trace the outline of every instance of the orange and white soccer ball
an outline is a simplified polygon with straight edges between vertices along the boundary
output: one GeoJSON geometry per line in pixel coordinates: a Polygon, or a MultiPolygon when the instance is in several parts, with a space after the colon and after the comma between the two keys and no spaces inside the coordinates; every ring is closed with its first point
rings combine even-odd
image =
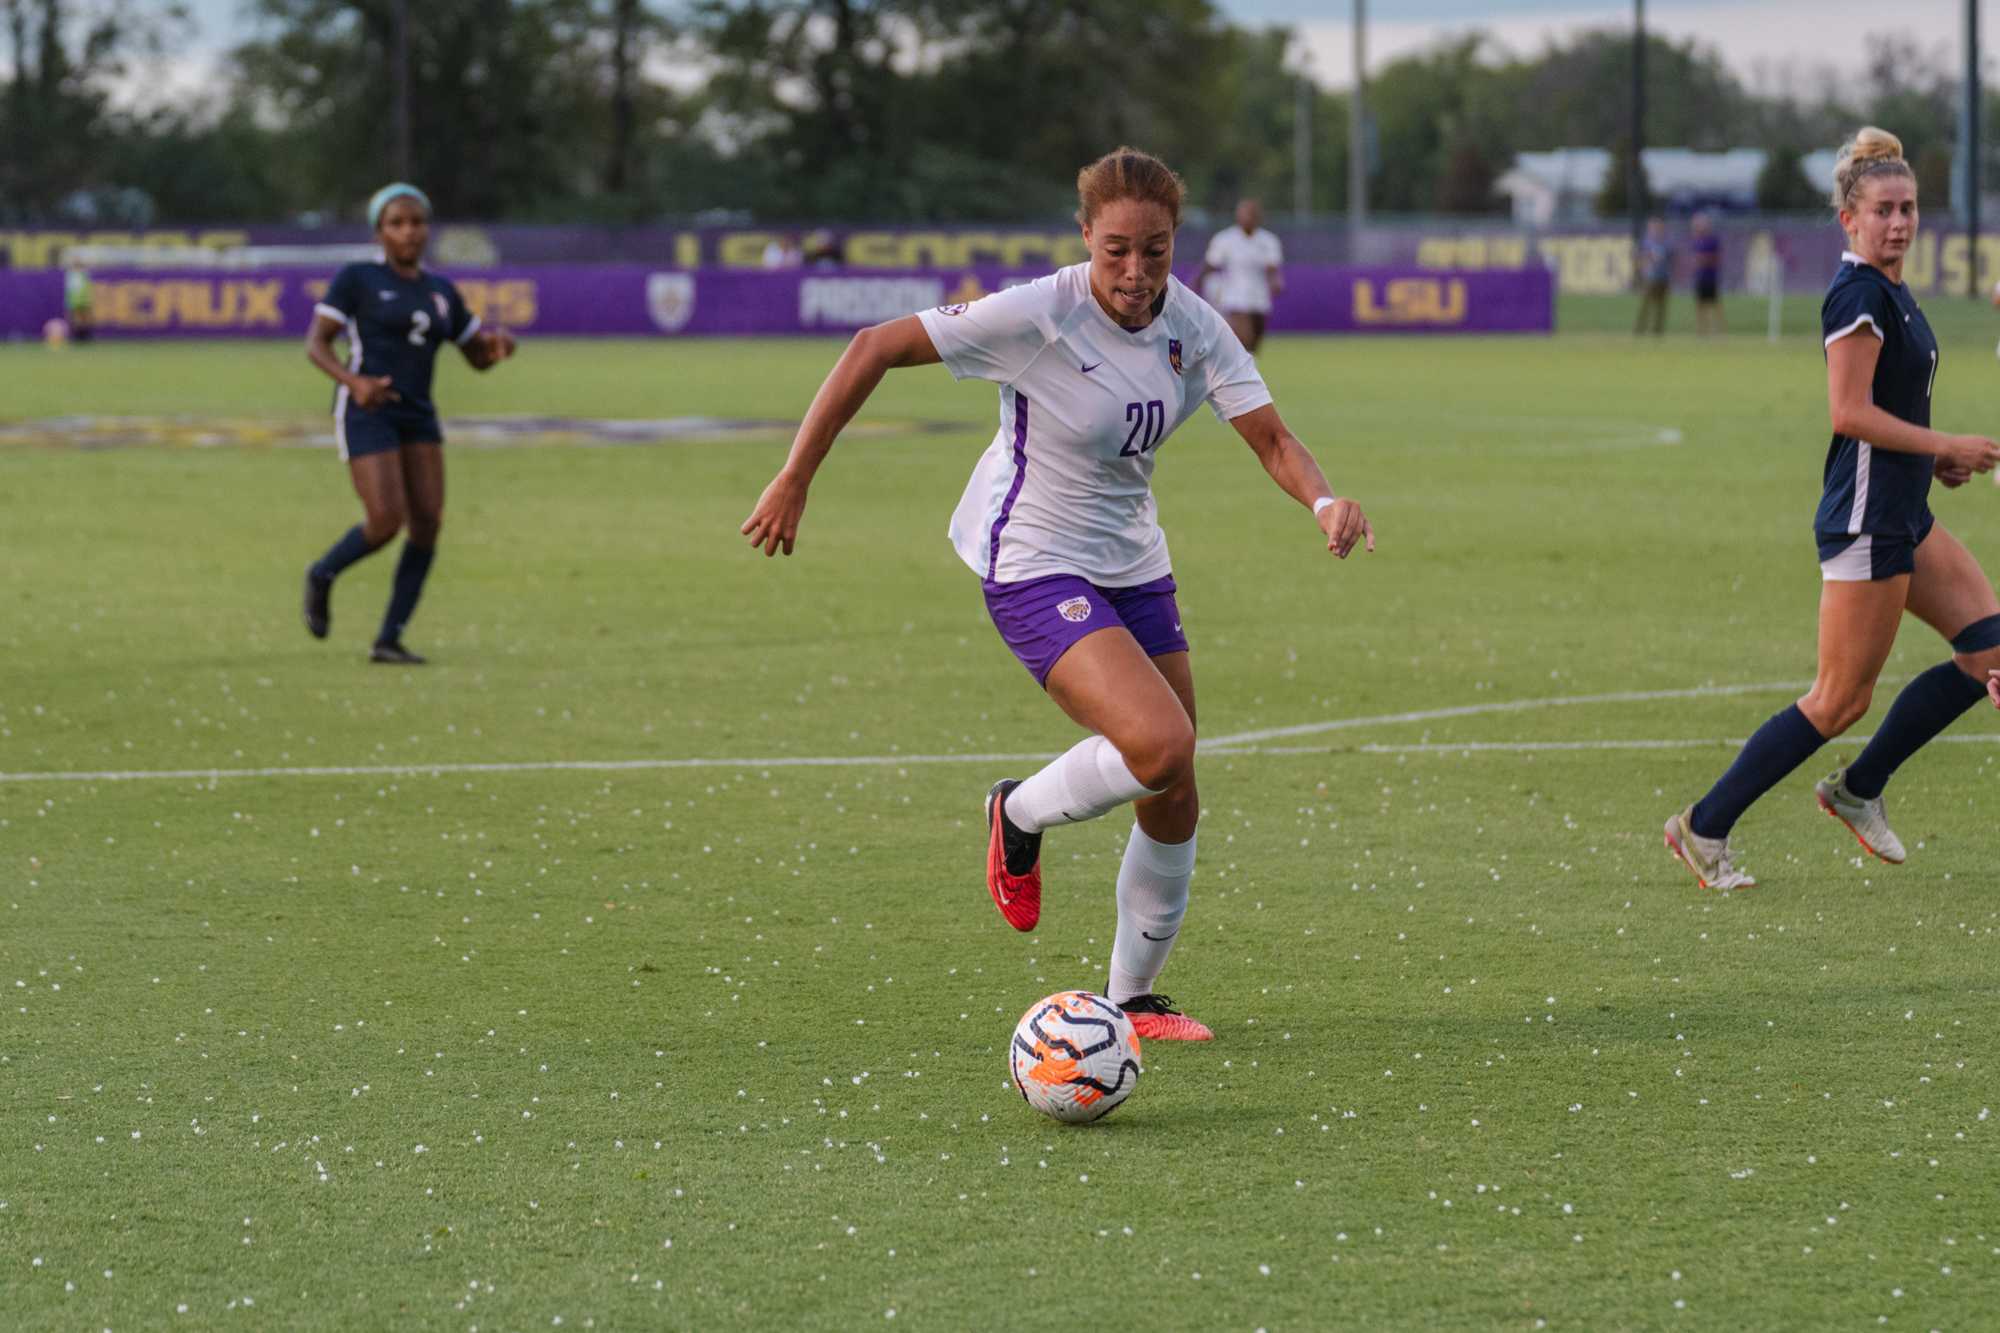
{"type": "Polygon", "coordinates": [[[1142,1073],[1139,1039],[1127,1014],[1109,1000],[1086,991],[1067,991],[1049,995],[1029,1008],[1017,1024],[1008,1052],[1011,1080],[1029,1105],[1058,1121],[1084,1124],[1104,1117],[1130,1097],[1142,1073]]]}

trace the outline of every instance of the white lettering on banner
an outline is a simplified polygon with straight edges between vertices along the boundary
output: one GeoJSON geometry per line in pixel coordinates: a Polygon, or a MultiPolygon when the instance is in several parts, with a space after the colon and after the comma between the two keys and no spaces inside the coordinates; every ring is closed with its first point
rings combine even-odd
{"type": "Polygon", "coordinates": [[[825,325],[855,327],[882,322],[943,304],[945,291],[942,279],[918,278],[830,278],[808,277],[800,280],[799,317],[801,325],[812,327],[825,325]]]}

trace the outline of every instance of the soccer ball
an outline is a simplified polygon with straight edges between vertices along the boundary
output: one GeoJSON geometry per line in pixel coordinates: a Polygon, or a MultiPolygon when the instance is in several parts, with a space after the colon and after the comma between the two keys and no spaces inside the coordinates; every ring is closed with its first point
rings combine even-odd
{"type": "Polygon", "coordinates": [[[1084,1123],[1100,1119],[1125,1101],[1136,1087],[1141,1072],[1139,1039],[1127,1014],[1109,1000],[1085,991],[1065,991],[1048,996],[1032,1005],[1018,1022],[1009,1049],[1009,1070],[1013,1083],[1030,1106],[1061,1122],[1084,1123]]]}

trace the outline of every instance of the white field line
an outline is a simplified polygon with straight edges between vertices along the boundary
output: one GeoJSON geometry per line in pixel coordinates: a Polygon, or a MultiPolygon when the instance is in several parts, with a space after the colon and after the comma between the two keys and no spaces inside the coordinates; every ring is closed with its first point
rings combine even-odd
{"type": "Polygon", "coordinates": [[[1549,708],[1729,696],[1757,693],[1804,691],[1812,681],[1792,681],[1720,686],[1705,686],[1666,690],[1634,691],[1478,703],[1371,717],[1340,719],[1247,731],[1205,739],[1206,748],[1240,747],[1264,741],[1312,735],[1371,726],[1441,720],[1471,716],[1532,711],[1549,708]]]}
{"type": "MultiPolygon", "coordinates": [[[[1550,741],[1445,742],[1396,744],[1372,743],[1350,747],[1318,746],[1256,747],[1219,751],[1224,755],[1253,755],[1276,756],[1320,755],[1341,752],[1371,755],[1609,751],[1647,751],[1706,748],[1740,749],[1747,737],[1716,737],[1708,738],[1550,741]]],[[[1941,735],[1929,743],[2000,744],[2000,733],[1941,735]]],[[[1846,734],[1838,739],[1845,745],[1864,745],[1873,739],[1872,734],[1846,734]]]]}
{"type": "MultiPolygon", "coordinates": [[[[619,760],[568,760],[136,770],[0,772],[0,784],[162,781],[216,781],[241,778],[437,776],[550,772],[628,772],[721,769],[779,769],[1044,763],[1055,755],[1043,753],[990,753],[666,758],[619,760]]],[[[1327,754],[1345,746],[1267,746],[1258,742],[1368,727],[1576,706],[1803,690],[1802,682],[1776,682],[1491,702],[1243,732],[1203,740],[1202,752],[1237,756],[1327,754]]],[[[1554,741],[1443,742],[1400,744],[1374,743],[1351,747],[1350,752],[1369,754],[1517,753],[1604,750],[1655,750],[1741,745],[1741,739],[1717,738],[1554,741]]],[[[1940,740],[1961,743],[2000,743],[2000,734],[1941,736],[1940,740]]],[[[1867,736],[1847,736],[1844,741],[1865,743],[1867,736]]]]}

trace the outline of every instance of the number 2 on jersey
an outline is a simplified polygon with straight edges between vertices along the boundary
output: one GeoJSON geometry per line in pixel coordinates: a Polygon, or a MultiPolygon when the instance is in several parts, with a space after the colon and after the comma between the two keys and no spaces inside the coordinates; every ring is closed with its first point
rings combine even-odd
{"type": "Polygon", "coordinates": [[[409,343],[415,346],[424,346],[432,318],[427,312],[419,310],[413,313],[411,326],[408,336],[409,343]]]}
{"type": "Polygon", "coordinates": [[[1164,404],[1162,400],[1152,400],[1145,402],[1131,402],[1127,404],[1125,415],[1127,421],[1133,423],[1120,453],[1120,457],[1138,457],[1157,447],[1164,435],[1164,404]]]}

